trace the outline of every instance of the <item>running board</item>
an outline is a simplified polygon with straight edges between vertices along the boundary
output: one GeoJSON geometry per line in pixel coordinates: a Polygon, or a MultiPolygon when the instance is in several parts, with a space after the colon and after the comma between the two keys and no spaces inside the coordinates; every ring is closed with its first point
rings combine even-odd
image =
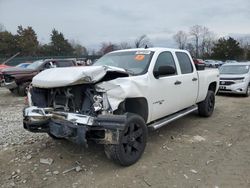
{"type": "Polygon", "coordinates": [[[175,113],[171,115],[164,117],[166,118],[161,119],[156,122],[153,123],[148,126],[148,127],[150,130],[154,130],[158,129],[163,126],[168,124],[173,121],[178,119],[188,114],[197,110],[199,108],[195,105],[175,113]]]}

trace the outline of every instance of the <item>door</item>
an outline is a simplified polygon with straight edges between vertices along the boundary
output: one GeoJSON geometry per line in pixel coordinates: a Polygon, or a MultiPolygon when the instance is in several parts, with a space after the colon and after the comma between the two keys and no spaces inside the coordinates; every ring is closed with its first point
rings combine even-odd
{"type": "Polygon", "coordinates": [[[181,100],[180,99],[181,104],[180,104],[182,109],[190,106],[195,104],[197,99],[198,93],[198,83],[199,85],[198,79],[198,75],[196,70],[190,58],[191,58],[187,53],[183,52],[175,52],[179,65],[181,73],[178,78],[178,79],[181,83],[180,92],[182,93],[181,100]]]}
{"type": "Polygon", "coordinates": [[[173,113],[180,110],[181,108],[181,103],[178,101],[182,100],[181,97],[186,94],[181,93],[182,89],[181,90],[181,85],[177,82],[180,75],[178,75],[177,67],[172,53],[168,51],[167,51],[160,53],[156,61],[153,71],[158,70],[159,67],[164,65],[171,66],[176,69],[176,73],[172,75],[170,75],[162,76],[158,78],[153,75],[152,74],[150,91],[152,111],[151,116],[151,121],[158,119],[173,113]]]}

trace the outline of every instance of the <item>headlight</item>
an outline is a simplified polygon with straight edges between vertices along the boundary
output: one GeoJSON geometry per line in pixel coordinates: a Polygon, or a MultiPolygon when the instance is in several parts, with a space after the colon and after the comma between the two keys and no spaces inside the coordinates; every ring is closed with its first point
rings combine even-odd
{"type": "Polygon", "coordinates": [[[244,82],[244,79],[240,79],[242,80],[235,80],[235,83],[240,83],[244,82]]]}

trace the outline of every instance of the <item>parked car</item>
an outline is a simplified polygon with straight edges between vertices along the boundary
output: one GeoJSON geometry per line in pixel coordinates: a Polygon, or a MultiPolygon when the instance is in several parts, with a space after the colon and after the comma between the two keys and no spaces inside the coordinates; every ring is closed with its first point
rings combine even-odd
{"type": "Polygon", "coordinates": [[[249,96],[249,91],[248,87],[250,82],[250,62],[245,62],[247,63],[234,63],[224,64],[220,69],[220,83],[219,92],[222,93],[229,93],[242,94],[247,97],[249,96]]]}
{"type": "Polygon", "coordinates": [[[136,162],[142,155],[146,145],[148,129],[155,130],[185,115],[197,110],[201,116],[208,117],[212,115],[215,103],[215,95],[219,86],[219,71],[216,69],[212,69],[197,71],[190,55],[187,51],[181,50],[162,48],[150,48],[146,49],[134,49],[117,51],[107,54],[94,63],[92,66],[87,66],[45,70],[34,77],[28,93],[28,99],[30,106],[24,109],[23,118],[24,128],[32,132],[43,132],[47,133],[54,138],[64,138],[87,145],[87,141],[93,140],[100,144],[104,144],[107,157],[112,159],[121,165],[127,166],[136,162]]]}
{"type": "Polygon", "coordinates": [[[225,63],[239,63],[235,60],[226,60],[225,63]]]}
{"type": "Polygon", "coordinates": [[[2,85],[8,89],[12,92],[16,93],[22,96],[26,96],[26,91],[27,85],[28,87],[31,82],[33,77],[44,70],[52,68],[61,67],[65,67],[76,66],[76,62],[74,60],[70,59],[49,59],[45,60],[38,60],[27,66],[27,68],[15,67],[11,68],[7,68],[2,71],[4,77],[2,85]]]}
{"type": "Polygon", "coordinates": [[[0,64],[0,86],[2,86],[3,77],[2,70],[6,68],[9,68],[10,66],[4,64],[0,64]]]}
{"type": "Polygon", "coordinates": [[[206,65],[206,67],[214,68],[218,68],[220,65],[218,64],[220,63],[215,60],[206,60],[204,61],[206,65]]]}
{"type": "Polygon", "coordinates": [[[201,59],[193,59],[193,61],[197,70],[204,70],[206,65],[204,61],[201,59]]]}
{"type": "Polygon", "coordinates": [[[32,63],[21,63],[16,66],[16,67],[25,68],[26,68],[32,63]]]}

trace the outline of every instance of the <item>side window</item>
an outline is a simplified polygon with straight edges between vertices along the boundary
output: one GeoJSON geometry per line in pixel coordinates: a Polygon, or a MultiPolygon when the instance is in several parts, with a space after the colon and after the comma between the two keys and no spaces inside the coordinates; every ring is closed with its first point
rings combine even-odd
{"type": "Polygon", "coordinates": [[[175,62],[173,57],[171,53],[172,52],[162,52],[158,57],[156,61],[155,68],[154,66],[154,71],[159,70],[157,69],[161,66],[170,66],[176,69],[175,62]]]}
{"type": "Polygon", "coordinates": [[[186,53],[182,52],[176,52],[177,59],[178,59],[181,71],[182,74],[186,74],[191,73],[193,72],[193,68],[192,63],[190,60],[189,56],[186,53]]]}
{"type": "Polygon", "coordinates": [[[59,67],[70,67],[74,65],[73,62],[74,61],[68,61],[70,60],[65,61],[61,60],[62,61],[57,61],[56,63],[58,68],[59,67]]]}
{"type": "Polygon", "coordinates": [[[49,61],[44,64],[44,69],[46,69],[55,68],[56,66],[55,62],[53,61],[49,61]]]}

